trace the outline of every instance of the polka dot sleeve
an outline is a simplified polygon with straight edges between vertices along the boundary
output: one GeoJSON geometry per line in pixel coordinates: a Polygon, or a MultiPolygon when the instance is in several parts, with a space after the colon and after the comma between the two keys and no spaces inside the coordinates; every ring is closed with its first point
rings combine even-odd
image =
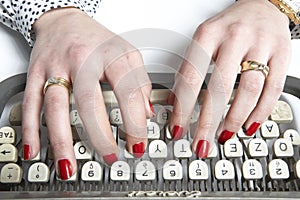
{"type": "Polygon", "coordinates": [[[101,0],[0,0],[0,21],[9,27],[21,33],[25,38],[28,42],[30,46],[33,46],[35,38],[34,31],[33,33],[32,27],[33,23],[44,13],[52,9],[64,7],[74,7],[78,8],[87,13],[91,18],[95,14],[101,0]]]}
{"type": "Polygon", "coordinates": [[[292,32],[292,39],[300,39],[300,25],[299,25],[295,27],[294,27],[291,32],[292,32]]]}

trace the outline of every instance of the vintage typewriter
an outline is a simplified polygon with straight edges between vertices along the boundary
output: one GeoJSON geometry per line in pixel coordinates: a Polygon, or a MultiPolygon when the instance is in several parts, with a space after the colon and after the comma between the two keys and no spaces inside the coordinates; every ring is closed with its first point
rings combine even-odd
{"type": "Polygon", "coordinates": [[[149,144],[145,154],[141,159],[135,159],[124,150],[125,140],[119,129],[122,123],[120,112],[116,101],[112,98],[113,92],[107,88],[104,92],[112,129],[114,133],[120,149],[119,161],[115,162],[112,166],[108,166],[101,162],[90,147],[83,142],[79,134],[84,134],[77,112],[71,102],[70,109],[71,125],[73,129],[74,147],[75,154],[78,161],[78,171],[70,180],[62,181],[56,175],[47,137],[47,128],[41,112],[41,149],[40,154],[35,160],[27,161],[22,160],[21,115],[22,96],[26,81],[26,74],[19,74],[3,81],[0,85],[0,116],[0,198],[95,198],[104,199],[127,198],[185,198],[189,197],[215,199],[260,198],[300,198],[300,119],[299,115],[300,103],[300,80],[292,77],[288,77],[281,97],[269,118],[253,136],[249,137],[241,130],[223,145],[216,144],[207,159],[198,159],[191,150],[190,145],[192,138],[193,125],[197,119],[201,105],[201,93],[198,103],[195,107],[195,113],[191,119],[190,133],[180,140],[173,142],[165,129],[172,112],[172,107],[163,103],[169,91],[166,86],[172,84],[174,74],[149,74],[154,83],[151,99],[157,116],[148,121],[148,132],[149,144]]]}
{"type": "MultiPolygon", "coordinates": [[[[29,161],[24,161],[22,157],[21,118],[21,106],[24,88],[26,83],[26,69],[30,53],[30,49],[21,36],[5,27],[0,26],[0,57],[1,61],[0,88],[0,199],[39,199],[44,198],[71,199],[160,199],[164,198],[173,199],[193,198],[200,199],[267,199],[300,198],[300,86],[300,79],[288,77],[282,94],[274,111],[252,138],[247,137],[242,130],[223,145],[216,144],[207,159],[198,159],[190,148],[193,130],[201,105],[201,93],[191,121],[189,133],[181,140],[175,142],[171,140],[166,127],[172,113],[172,106],[164,104],[166,97],[173,83],[173,74],[165,73],[149,73],[153,86],[153,90],[151,99],[156,113],[156,117],[148,121],[148,133],[149,141],[147,150],[141,159],[134,159],[124,149],[125,141],[121,131],[122,120],[118,106],[109,87],[102,85],[107,102],[107,113],[110,119],[112,129],[120,149],[119,161],[110,166],[104,164],[82,139],[84,134],[76,109],[71,103],[70,108],[71,125],[73,132],[74,146],[78,167],[77,174],[67,181],[61,181],[56,175],[47,137],[47,128],[41,112],[41,149],[40,154],[36,159],[29,161]]],[[[189,3],[178,1],[149,1],[147,9],[143,9],[143,16],[137,18],[135,13],[122,8],[125,7],[135,9],[143,5],[136,1],[109,0],[102,2],[99,13],[99,20],[110,29],[116,32],[127,32],[127,28],[119,30],[119,23],[124,24],[131,22],[129,28],[153,27],[159,29],[168,29],[180,34],[160,32],[165,37],[155,37],[155,45],[159,45],[157,49],[167,49],[172,51],[166,52],[150,52],[149,47],[142,52],[146,63],[160,63],[159,67],[178,65],[178,60],[166,53],[181,52],[189,42],[183,35],[191,36],[196,27],[202,21],[229,5],[235,0],[214,0],[213,4],[209,1],[190,0],[189,3]],[[178,15],[178,9],[189,11],[182,15],[178,15]],[[153,23],[153,10],[155,10],[155,23],[153,23]],[[113,19],[118,15],[118,23],[113,19]],[[169,38],[177,42],[168,42],[169,38]],[[170,9],[171,4],[176,7],[170,9]],[[161,46],[164,42],[167,47],[161,46]]],[[[131,35],[122,34],[136,46],[132,38],[136,39],[137,34],[133,31],[131,35]]],[[[156,32],[151,32],[153,38],[156,32]]]]}

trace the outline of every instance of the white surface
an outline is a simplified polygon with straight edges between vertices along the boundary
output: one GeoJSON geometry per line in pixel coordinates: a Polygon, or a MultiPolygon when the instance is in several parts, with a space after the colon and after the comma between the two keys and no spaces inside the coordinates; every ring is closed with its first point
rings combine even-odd
{"type": "MultiPolygon", "coordinates": [[[[119,34],[130,41],[134,45],[141,49],[146,67],[148,71],[162,72],[168,70],[168,66],[174,66],[179,65],[178,61],[172,52],[176,54],[181,54],[186,47],[194,31],[199,24],[209,17],[214,15],[235,1],[233,0],[189,0],[189,3],[182,0],[126,0],[102,0],[98,15],[94,18],[113,31],[119,34]],[[149,34],[149,41],[141,43],[136,37],[142,33],[149,34]],[[141,47],[151,46],[153,48],[141,48],[141,47]],[[150,64],[155,63],[157,64],[154,66],[150,64]],[[170,52],[163,51],[167,49],[170,52]],[[148,32],[151,27],[152,31],[148,32]],[[161,66],[157,65],[158,62],[161,66]]],[[[22,37],[17,33],[5,27],[1,23],[0,30],[0,58],[1,62],[0,69],[0,81],[15,74],[26,72],[29,61],[30,49],[22,37]]],[[[300,54],[300,41],[293,40],[293,54],[289,74],[300,78],[300,59],[296,57],[300,54]]]]}

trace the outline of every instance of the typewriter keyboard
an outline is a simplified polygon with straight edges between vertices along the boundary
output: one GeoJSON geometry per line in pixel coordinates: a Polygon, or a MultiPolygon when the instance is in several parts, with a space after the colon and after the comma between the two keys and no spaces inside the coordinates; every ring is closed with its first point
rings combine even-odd
{"type": "Polygon", "coordinates": [[[178,141],[172,141],[168,128],[169,119],[172,114],[172,106],[163,104],[169,91],[165,89],[154,89],[151,100],[156,113],[156,117],[147,121],[148,140],[148,146],[142,158],[136,159],[124,149],[125,137],[122,131],[122,120],[121,113],[111,91],[104,91],[104,97],[111,100],[107,104],[107,109],[112,129],[120,150],[119,160],[110,166],[104,164],[86,142],[84,130],[82,123],[76,109],[71,104],[70,109],[71,126],[73,131],[74,151],[77,159],[78,169],[77,173],[67,181],[60,180],[55,171],[52,154],[47,136],[47,128],[42,113],[40,130],[41,144],[41,151],[37,157],[29,161],[24,161],[22,157],[21,120],[22,113],[21,106],[23,93],[19,92],[11,97],[5,104],[0,122],[0,194],[4,191],[19,192],[44,191],[48,192],[55,191],[73,191],[77,192],[96,191],[107,195],[144,197],[149,196],[187,196],[191,194],[195,197],[200,194],[214,192],[265,192],[300,192],[300,125],[295,108],[299,112],[300,99],[290,94],[283,94],[269,118],[251,138],[241,130],[223,145],[216,143],[206,159],[198,159],[191,149],[191,144],[196,121],[202,106],[197,103],[192,117],[188,134],[178,141]]]}

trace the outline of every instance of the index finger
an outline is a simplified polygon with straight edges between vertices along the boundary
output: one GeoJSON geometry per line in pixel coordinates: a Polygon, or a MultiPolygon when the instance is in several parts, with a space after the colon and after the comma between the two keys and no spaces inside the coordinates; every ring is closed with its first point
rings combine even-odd
{"type": "Polygon", "coordinates": [[[204,51],[198,42],[194,41],[193,40],[188,49],[185,60],[176,75],[173,89],[173,93],[175,97],[173,104],[173,112],[169,128],[171,130],[173,139],[176,140],[180,139],[187,131],[189,122],[199,93],[202,85],[204,81],[211,59],[209,55],[204,51]]]}

